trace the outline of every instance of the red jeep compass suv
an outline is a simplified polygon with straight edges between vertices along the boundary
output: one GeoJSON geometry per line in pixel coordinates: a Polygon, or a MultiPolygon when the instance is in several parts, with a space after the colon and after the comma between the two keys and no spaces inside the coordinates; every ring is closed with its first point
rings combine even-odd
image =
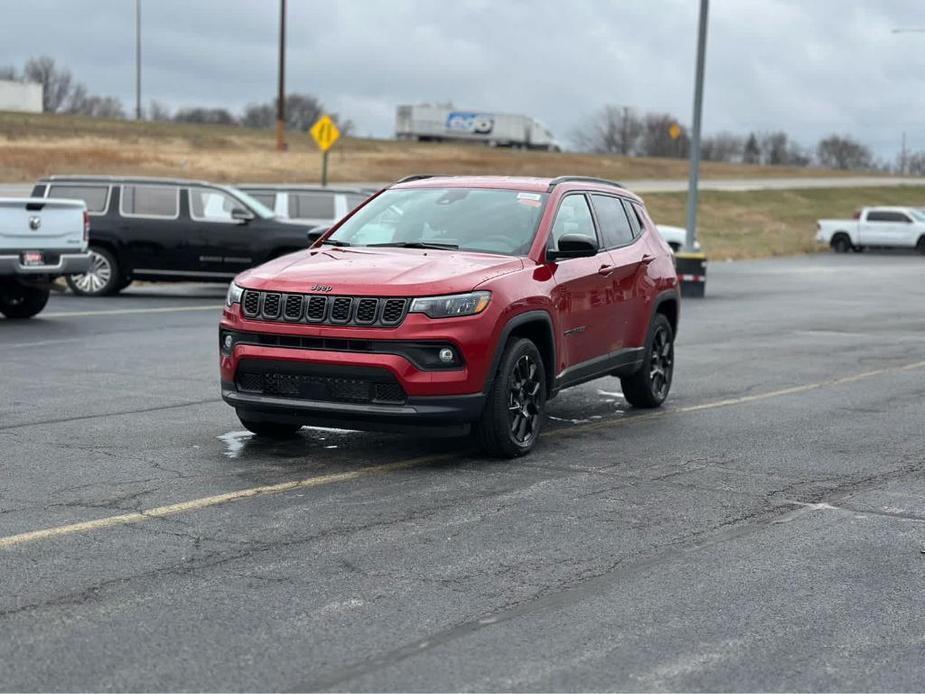
{"type": "Polygon", "coordinates": [[[616,183],[587,177],[534,178],[412,176],[379,193],[325,233],[307,250],[287,255],[240,274],[230,287],[220,327],[220,362],[223,399],[234,407],[244,427],[260,436],[290,435],[304,424],[359,429],[420,431],[430,427],[472,429],[488,453],[504,456],[518,456],[531,451],[543,425],[546,402],[564,388],[607,375],[620,376],[625,398],[636,407],[656,407],[664,401],[671,385],[679,307],[678,284],[672,254],[656,230],[640,199],[616,183]]]}

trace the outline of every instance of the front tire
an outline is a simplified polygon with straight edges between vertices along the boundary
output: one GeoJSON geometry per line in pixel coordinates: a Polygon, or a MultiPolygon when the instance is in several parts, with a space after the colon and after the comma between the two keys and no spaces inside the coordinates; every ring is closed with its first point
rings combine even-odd
{"type": "Polygon", "coordinates": [[[834,252],[839,253],[847,253],[852,250],[852,245],[849,237],[844,234],[839,234],[832,239],[831,246],[834,252]]]}
{"type": "Polygon", "coordinates": [[[9,319],[25,319],[30,318],[39,313],[47,303],[50,293],[48,289],[17,284],[0,287],[0,313],[9,319]]]}
{"type": "Polygon", "coordinates": [[[115,294],[124,287],[124,280],[117,261],[113,253],[102,247],[91,247],[89,251],[90,257],[90,267],[87,273],[66,276],[66,283],[73,293],[83,296],[105,296],[115,294]]]}
{"type": "Polygon", "coordinates": [[[243,415],[238,412],[238,417],[242,425],[249,431],[259,437],[276,439],[293,437],[301,428],[301,425],[295,424],[252,420],[243,415]]]}
{"type": "Polygon", "coordinates": [[[625,399],[633,406],[643,408],[654,408],[661,405],[669,393],[673,375],[674,358],[673,341],[673,331],[670,323],[665,315],[658,313],[652,319],[646,343],[646,349],[643,364],[637,372],[629,376],[621,378],[622,389],[625,399]]]}
{"type": "Polygon", "coordinates": [[[480,445],[487,454],[498,457],[513,458],[527,454],[534,448],[543,424],[547,392],[545,371],[541,354],[533,342],[521,337],[509,343],[505,349],[482,415],[474,428],[474,433],[480,445]]]}
{"type": "Polygon", "coordinates": [[[915,248],[921,254],[925,255],[925,236],[921,236],[918,241],[915,248]]]}

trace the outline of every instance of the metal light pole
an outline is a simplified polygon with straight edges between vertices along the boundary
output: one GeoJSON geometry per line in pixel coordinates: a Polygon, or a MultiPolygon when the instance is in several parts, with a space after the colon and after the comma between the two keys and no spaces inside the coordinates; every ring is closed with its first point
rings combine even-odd
{"type": "Polygon", "coordinates": [[[285,36],[286,14],[286,0],[281,0],[280,9],[279,65],[278,76],[278,101],[277,116],[276,147],[278,151],[283,151],[286,149],[285,136],[285,36]]]}
{"type": "Polygon", "coordinates": [[[142,117],[141,104],[141,0],[136,0],[136,45],[135,49],[136,75],[136,120],[140,121],[142,117]]]}
{"type": "Polygon", "coordinates": [[[708,14],[708,0],[701,0],[699,18],[698,40],[692,128],[689,170],[689,181],[685,249],[693,252],[696,236],[699,171],[701,148],[701,127],[703,88],[708,14]]]}

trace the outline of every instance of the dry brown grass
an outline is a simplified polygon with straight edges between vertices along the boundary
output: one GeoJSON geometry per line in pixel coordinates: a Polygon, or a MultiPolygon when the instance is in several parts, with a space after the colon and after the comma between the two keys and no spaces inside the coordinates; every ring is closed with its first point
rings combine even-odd
{"type": "MultiPolygon", "coordinates": [[[[854,210],[862,206],[883,205],[903,205],[925,207],[925,186],[820,189],[738,192],[703,191],[699,197],[698,222],[702,245],[709,258],[716,260],[754,258],[802,254],[822,250],[815,242],[816,221],[821,218],[850,218],[854,210]]],[[[658,223],[685,226],[686,193],[663,193],[644,195],[649,212],[658,223]]]]}
{"type": "MultiPolygon", "coordinates": [[[[289,133],[290,151],[276,153],[272,132],[235,127],[93,119],[76,116],[0,113],[0,181],[21,182],[56,173],[101,173],[191,177],[224,182],[247,181],[316,181],[320,178],[321,156],[306,133],[289,133]]],[[[552,176],[567,173],[598,176],[614,179],[685,178],[688,164],[684,160],[579,154],[494,150],[478,145],[433,144],[345,138],[330,154],[329,175],[331,181],[390,181],[411,173],[494,174],[552,176]]],[[[703,177],[720,178],[839,175],[834,172],[801,168],[748,166],[707,162],[703,167],[703,177]]]]}

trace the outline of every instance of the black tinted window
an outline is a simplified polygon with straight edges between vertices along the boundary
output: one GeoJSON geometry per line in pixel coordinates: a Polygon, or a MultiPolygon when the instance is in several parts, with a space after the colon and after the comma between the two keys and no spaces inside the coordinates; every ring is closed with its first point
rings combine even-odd
{"type": "Polygon", "coordinates": [[[642,232],[641,228],[641,224],[637,215],[636,211],[628,201],[622,200],[626,214],[629,219],[634,237],[640,236],[642,232]]]}
{"type": "Polygon", "coordinates": [[[85,204],[89,213],[98,213],[105,212],[108,195],[108,186],[82,186],[60,185],[52,185],[49,190],[48,197],[59,199],[69,199],[82,200],[85,204]]]}
{"type": "Polygon", "coordinates": [[[603,239],[604,247],[611,248],[630,243],[634,237],[632,229],[621,200],[615,197],[600,195],[591,195],[603,239]]]}
{"type": "Polygon", "coordinates": [[[335,198],[333,193],[312,192],[308,193],[289,193],[289,218],[309,218],[334,219],[336,215],[335,210],[335,198]]]}
{"type": "Polygon", "coordinates": [[[867,221],[876,222],[907,223],[911,221],[907,216],[899,212],[885,211],[870,211],[867,216],[867,221]]]}
{"type": "Polygon", "coordinates": [[[149,216],[155,217],[174,218],[178,216],[178,188],[173,186],[123,186],[120,207],[123,215],[149,216]]]}

